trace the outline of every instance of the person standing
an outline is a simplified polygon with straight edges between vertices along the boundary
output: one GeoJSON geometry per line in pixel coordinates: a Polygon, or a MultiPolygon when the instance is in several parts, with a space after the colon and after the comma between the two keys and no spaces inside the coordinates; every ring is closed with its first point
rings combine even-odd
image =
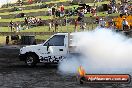
{"type": "Polygon", "coordinates": [[[61,17],[65,16],[64,15],[64,10],[65,10],[63,5],[61,6],[60,7],[61,17]]]}
{"type": "Polygon", "coordinates": [[[13,30],[13,23],[11,19],[11,23],[10,21],[9,25],[11,29],[11,33],[13,30]]]}
{"type": "Polygon", "coordinates": [[[49,22],[49,32],[52,28],[52,22],[49,22]]]}
{"type": "Polygon", "coordinates": [[[55,33],[58,29],[58,21],[56,20],[54,24],[55,24],[55,33]]]}
{"type": "Polygon", "coordinates": [[[96,24],[99,24],[99,18],[100,17],[96,16],[96,24]]]}
{"type": "Polygon", "coordinates": [[[13,28],[14,22],[13,24],[12,19],[9,25],[12,33],[13,30],[13,28]]]}
{"type": "Polygon", "coordinates": [[[128,23],[125,18],[123,18],[122,25],[122,30],[124,30],[128,29],[128,23]]]}
{"type": "Polygon", "coordinates": [[[6,36],[6,45],[10,44],[9,43],[9,36],[6,36]]]}
{"type": "Polygon", "coordinates": [[[16,32],[19,32],[20,31],[20,27],[19,23],[16,22],[16,32]]]}
{"type": "Polygon", "coordinates": [[[33,3],[33,0],[28,0],[28,3],[31,4],[33,3]]]}
{"type": "Polygon", "coordinates": [[[52,13],[51,13],[53,17],[54,18],[55,18],[55,14],[56,10],[54,6],[52,9],[52,13]]]}
{"type": "Polygon", "coordinates": [[[29,21],[28,23],[29,17],[27,17],[23,20],[25,20],[25,25],[28,27],[25,29],[29,29],[29,21]]]}
{"type": "Polygon", "coordinates": [[[99,22],[99,26],[103,28],[104,28],[106,23],[104,19],[105,18],[101,18],[99,22]]]}
{"type": "Polygon", "coordinates": [[[75,23],[75,27],[74,32],[77,32],[78,20],[76,18],[75,23]]]}

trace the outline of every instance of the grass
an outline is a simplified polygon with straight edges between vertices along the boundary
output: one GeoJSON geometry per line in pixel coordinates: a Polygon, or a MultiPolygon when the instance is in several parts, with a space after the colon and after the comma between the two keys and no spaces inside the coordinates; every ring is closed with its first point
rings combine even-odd
{"type": "Polygon", "coordinates": [[[5,44],[5,41],[6,37],[4,36],[0,36],[0,45],[3,44],[5,44]]]}
{"type": "MultiPolygon", "coordinates": [[[[11,18],[9,19],[0,19],[0,22],[10,22],[12,20],[14,22],[19,22],[24,21],[24,18],[11,18]]],[[[107,14],[104,12],[98,12],[97,15],[100,16],[119,16],[119,13],[107,14]]],[[[37,16],[37,18],[41,18],[42,20],[46,20],[54,18],[51,16],[37,16]]],[[[93,15],[90,13],[87,14],[85,14],[85,17],[89,17],[93,15]]],[[[72,17],[67,17],[70,18],[77,18],[79,16],[70,16],[72,17]]]]}
{"type": "MultiPolygon", "coordinates": [[[[108,14],[105,12],[97,12],[97,16],[102,17],[103,16],[104,17],[109,16],[113,16],[114,17],[115,16],[119,16],[121,14],[117,13],[108,14]]],[[[93,15],[90,13],[86,14],[85,13],[85,17],[91,17],[93,15]]]]}
{"type": "MultiPolygon", "coordinates": [[[[21,12],[25,13],[36,12],[43,11],[47,11],[49,9],[45,8],[43,9],[38,9],[26,10],[20,11],[10,12],[0,13],[0,15],[5,15],[14,14],[23,13],[21,12]]],[[[44,2],[47,4],[54,3],[65,2],[69,0],[57,0],[59,1],[49,2],[44,2]]],[[[100,6],[102,4],[108,4],[109,2],[110,1],[106,1],[102,2],[100,2],[98,3],[99,2],[95,3],[96,7],[97,5],[100,6]]],[[[73,5],[71,6],[65,6],[65,9],[69,9],[75,7],[76,7],[76,8],[80,6],[76,5],[73,5]]],[[[23,7],[30,6],[34,6],[38,4],[32,4],[30,5],[25,5],[20,7],[23,7]]],[[[94,3],[87,3],[88,5],[93,6],[94,6],[94,3]]],[[[1,10],[4,8],[0,9],[1,10]]],[[[17,6],[19,7],[21,6],[17,6]]],[[[5,7],[4,9],[6,9],[5,7]]],[[[11,8],[10,7],[10,9],[11,9],[11,8]]]]}
{"type": "MultiPolygon", "coordinates": [[[[19,31],[22,32],[53,32],[54,28],[49,31],[48,26],[41,26],[37,27],[35,27],[28,29],[19,31]]],[[[74,25],[68,25],[68,27],[64,26],[59,26],[58,28],[58,32],[74,32],[74,25]]],[[[42,42],[50,37],[52,35],[37,35],[36,34],[35,39],[37,39],[37,42],[39,39],[39,42],[42,42]]],[[[0,27],[0,32],[10,32],[10,29],[7,27],[0,27]]],[[[5,43],[6,36],[0,36],[0,45],[6,44],[5,43]]],[[[94,24],[89,24],[91,25],[87,25],[87,30],[85,31],[92,30],[97,26],[94,24]]],[[[78,31],[82,31],[78,29],[80,28],[80,27],[79,26],[77,27],[78,31]]]]}
{"type": "MultiPolygon", "coordinates": [[[[37,26],[39,27],[34,27],[27,29],[19,31],[21,32],[53,32],[54,28],[54,27],[49,31],[49,27],[47,26],[37,26]]],[[[69,32],[67,31],[72,32],[74,31],[74,25],[72,25],[68,24],[67,28],[66,26],[59,26],[58,28],[58,32],[69,32]]],[[[8,27],[0,27],[0,32],[10,32],[10,28],[8,27]]],[[[92,28],[92,25],[92,24],[87,24],[87,28],[90,27],[88,28],[92,28]]],[[[93,25],[95,28],[95,24],[93,24],[93,25]]],[[[79,25],[78,28],[79,29],[79,25]]],[[[78,31],[79,31],[80,30],[78,30],[78,31]]]]}
{"type": "MultiPolygon", "coordinates": [[[[25,13],[37,12],[44,11],[48,11],[48,9],[46,8],[42,8],[44,9],[37,9],[25,10],[20,11],[8,12],[0,13],[0,15],[7,15],[12,14],[25,13]]],[[[65,9],[69,9],[75,7],[76,7],[77,9],[78,5],[75,5],[71,6],[65,6],[65,9]]]]}
{"type": "MultiPolygon", "coordinates": [[[[47,4],[54,3],[65,2],[69,0],[56,0],[53,2],[54,1],[47,2],[41,3],[43,4],[47,4]]],[[[38,4],[35,3],[33,4],[20,6],[14,6],[17,7],[23,7],[32,6],[36,6],[38,4]]],[[[0,10],[4,10],[13,8],[14,7],[10,7],[6,8],[0,8],[0,10]]],[[[28,3],[28,2],[27,1],[27,3],[28,3]]]]}
{"type": "MultiPolygon", "coordinates": [[[[47,26],[40,26],[38,27],[34,27],[29,29],[23,30],[20,31],[22,32],[53,32],[54,28],[49,31],[49,27],[47,26]]],[[[66,26],[59,26],[58,28],[58,32],[66,32],[67,30],[66,26]]],[[[75,26],[72,25],[68,26],[69,33],[70,32],[72,32],[74,27],[75,26]]]]}
{"type": "MultiPolygon", "coordinates": [[[[20,32],[53,32],[54,28],[50,31],[49,31],[48,26],[41,26],[37,27],[34,27],[29,29],[21,30],[20,32]]],[[[41,36],[43,35],[39,35],[35,36],[35,38],[41,40],[45,40],[51,36],[52,35],[47,35],[41,36]]],[[[7,27],[1,27],[0,30],[0,32],[8,32],[11,30],[7,27]]],[[[63,27],[59,27],[58,32],[66,32],[66,28],[64,25],[63,27]],[[63,30],[62,31],[62,29],[63,29],[63,30]]],[[[5,36],[0,36],[0,41],[1,39],[0,44],[6,43],[5,42],[5,36]]],[[[72,29],[75,27],[73,25],[68,27],[70,32],[74,31],[72,29]]]]}
{"type": "MultiPolygon", "coordinates": [[[[42,8],[44,9],[38,9],[26,10],[18,11],[10,12],[0,13],[0,15],[6,15],[13,14],[26,13],[37,12],[44,11],[48,11],[48,9],[46,8],[42,8]]],[[[66,6],[66,10],[67,9],[74,7],[74,6],[77,7],[76,5],[72,6],[66,6]]]]}
{"type": "Polygon", "coordinates": [[[20,21],[24,21],[24,18],[17,18],[13,19],[15,18],[12,18],[8,19],[0,19],[0,22],[10,22],[12,20],[14,22],[20,21]]]}
{"type": "MultiPolygon", "coordinates": [[[[103,4],[109,4],[109,0],[101,2],[97,2],[96,1],[95,6],[101,6],[103,4]]],[[[87,3],[87,5],[94,6],[94,3],[87,3]]],[[[117,0],[119,1],[115,3],[120,3],[122,1],[117,0]]]]}
{"type": "MultiPolygon", "coordinates": [[[[44,26],[46,27],[39,27],[26,30],[20,31],[23,32],[53,32],[54,28],[50,31],[48,30],[48,26],[44,26]]],[[[68,25],[68,27],[64,26],[61,27],[61,25],[58,29],[58,32],[74,32],[74,25],[68,25]],[[67,28],[68,28],[68,29],[67,30],[67,28]]],[[[43,40],[45,40],[51,36],[52,35],[47,35],[41,36],[43,35],[38,35],[37,34],[36,39],[43,40]]],[[[91,25],[87,25],[87,30],[85,31],[92,30],[97,26],[94,24],[89,24],[91,25]]],[[[77,27],[78,31],[80,31],[82,30],[78,30],[81,28],[79,26],[77,27]]]]}
{"type": "MultiPolygon", "coordinates": [[[[9,19],[0,19],[0,22],[10,22],[12,20],[14,22],[19,22],[24,21],[24,18],[11,18],[9,19]]],[[[47,20],[53,17],[49,16],[36,16],[37,18],[41,18],[43,20],[47,20]]]]}
{"type": "MultiPolygon", "coordinates": [[[[53,29],[49,31],[48,26],[38,26],[40,27],[35,27],[28,29],[19,31],[22,32],[53,32],[54,28],[53,29]]],[[[26,10],[20,11],[10,12],[0,13],[0,15],[6,15],[8,16],[10,14],[17,14],[22,12],[25,13],[37,12],[42,11],[46,11],[49,9],[45,8],[43,9],[36,9],[26,10]]],[[[59,32],[73,32],[74,30],[74,25],[68,25],[68,27],[64,26],[59,26],[58,31],[59,32]]],[[[20,21],[24,21],[24,18],[12,18],[10,19],[0,19],[0,22],[10,22],[12,20],[13,22],[20,21]]],[[[37,34],[36,39],[47,40],[45,39],[49,38],[50,35],[46,35],[42,36],[38,35],[37,34]]],[[[0,27],[0,32],[10,32],[10,28],[6,27],[0,27]]],[[[69,0],[55,0],[57,1],[52,2],[54,1],[48,2],[44,2],[47,4],[54,3],[65,2],[69,0]]],[[[96,26],[96,24],[90,24],[88,25],[87,26],[87,30],[91,30],[95,28],[96,26]]],[[[52,18],[51,16],[38,16],[36,17],[43,19],[41,20],[46,20],[52,18]]],[[[5,36],[0,36],[0,44],[3,43],[5,43],[5,36]]],[[[95,3],[96,7],[97,5],[100,6],[101,4],[105,4],[109,3],[109,1],[105,1],[103,2],[95,3]]],[[[77,9],[78,5],[74,5],[70,6],[65,6],[65,9],[69,9],[75,7],[76,7],[77,9]]],[[[24,7],[31,6],[35,6],[38,4],[32,4],[30,5],[16,6],[17,7],[24,7]]],[[[103,12],[99,12],[98,15],[99,16],[105,16],[108,15],[103,12]]],[[[10,7],[8,8],[0,8],[0,10],[12,9],[14,7],[10,7]]],[[[95,4],[93,3],[87,3],[88,5],[92,6],[95,4]]],[[[91,14],[87,14],[84,16],[89,17],[91,16],[91,14]]],[[[112,14],[109,16],[115,16],[119,14],[117,14],[112,14]]],[[[77,18],[77,16],[71,16],[73,17],[68,17],[71,18],[77,18]]],[[[77,29],[79,29],[79,26],[78,27],[77,29]]],[[[79,31],[81,30],[77,30],[79,31]]]]}
{"type": "MultiPolygon", "coordinates": [[[[36,12],[43,11],[47,11],[47,8],[43,8],[45,9],[38,9],[26,10],[20,11],[10,12],[0,13],[0,15],[5,15],[14,14],[18,13],[16,14],[21,13],[23,12],[24,13],[36,12]]],[[[56,3],[62,2],[66,2],[68,0],[57,0],[59,1],[49,2],[45,2],[45,4],[56,3]]],[[[19,6],[15,6],[19,8],[20,7],[34,6],[38,5],[36,3],[34,3],[36,4],[27,5],[19,6]]],[[[0,10],[12,9],[14,7],[10,7],[8,8],[1,8],[0,10]]]]}
{"type": "MultiPolygon", "coordinates": [[[[39,27],[35,27],[28,29],[22,30],[19,32],[49,32],[53,32],[54,28],[53,26],[53,30],[52,28],[50,31],[49,30],[48,26],[37,26],[39,27]]],[[[67,27],[65,26],[59,26],[57,32],[74,32],[74,25],[68,25],[67,27]]],[[[42,36],[43,35],[38,35],[37,34],[36,39],[42,40],[46,40],[50,35],[46,35],[42,36]]],[[[10,28],[6,27],[0,27],[0,32],[10,32],[10,28]]],[[[95,28],[97,26],[94,24],[88,24],[87,26],[87,30],[91,30],[95,28]]],[[[77,27],[78,31],[80,31],[82,30],[78,30],[81,28],[79,26],[77,27]]],[[[0,41],[2,39],[1,37],[0,41]]],[[[4,40],[3,38],[2,42],[4,40]]]]}
{"type": "Polygon", "coordinates": [[[70,1],[68,0],[56,0],[56,1],[44,2],[47,4],[54,3],[65,2],[70,1]]]}
{"type": "Polygon", "coordinates": [[[101,6],[103,4],[108,4],[110,2],[108,1],[104,1],[102,2],[90,3],[86,3],[87,5],[94,6],[95,3],[95,6],[101,6]]]}
{"type": "Polygon", "coordinates": [[[0,32],[10,32],[10,28],[8,27],[0,27],[0,32]]]}
{"type": "Polygon", "coordinates": [[[0,13],[0,15],[7,15],[12,14],[25,13],[38,12],[43,11],[47,11],[47,8],[42,8],[44,9],[38,9],[26,10],[20,11],[10,12],[0,13]]]}

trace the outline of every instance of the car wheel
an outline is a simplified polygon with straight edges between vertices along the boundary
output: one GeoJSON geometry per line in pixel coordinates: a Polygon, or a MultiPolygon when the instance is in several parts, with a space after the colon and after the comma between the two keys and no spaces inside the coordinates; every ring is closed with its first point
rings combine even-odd
{"type": "Polygon", "coordinates": [[[25,63],[29,66],[32,67],[36,66],[37,62],[37,57],[36,56],[32,54],[28,54],[26,57],[25,63]]]}

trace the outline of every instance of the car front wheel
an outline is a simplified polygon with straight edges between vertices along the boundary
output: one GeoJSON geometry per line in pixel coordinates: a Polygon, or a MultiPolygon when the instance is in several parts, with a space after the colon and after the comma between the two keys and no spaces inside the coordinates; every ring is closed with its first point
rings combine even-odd
{"type": "Polygon", "coordinates": [[[26,57],[25,63],[29,66],[32,67],[36,66],[37,62],[37,57],[36,56],[32,54],[28,54],[26,57]]]}

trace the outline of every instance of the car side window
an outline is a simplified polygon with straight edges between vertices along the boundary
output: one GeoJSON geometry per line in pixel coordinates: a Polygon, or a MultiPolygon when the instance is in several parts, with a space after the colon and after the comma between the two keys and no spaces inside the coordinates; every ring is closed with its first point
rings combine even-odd
{"type": "Polygon", "coordinates": [[[47,46],[49,43],[49,46],[64,46],[64,41],[65,35],[56,35],[54,36],[45,43],[44,46],[47,46]]]}

